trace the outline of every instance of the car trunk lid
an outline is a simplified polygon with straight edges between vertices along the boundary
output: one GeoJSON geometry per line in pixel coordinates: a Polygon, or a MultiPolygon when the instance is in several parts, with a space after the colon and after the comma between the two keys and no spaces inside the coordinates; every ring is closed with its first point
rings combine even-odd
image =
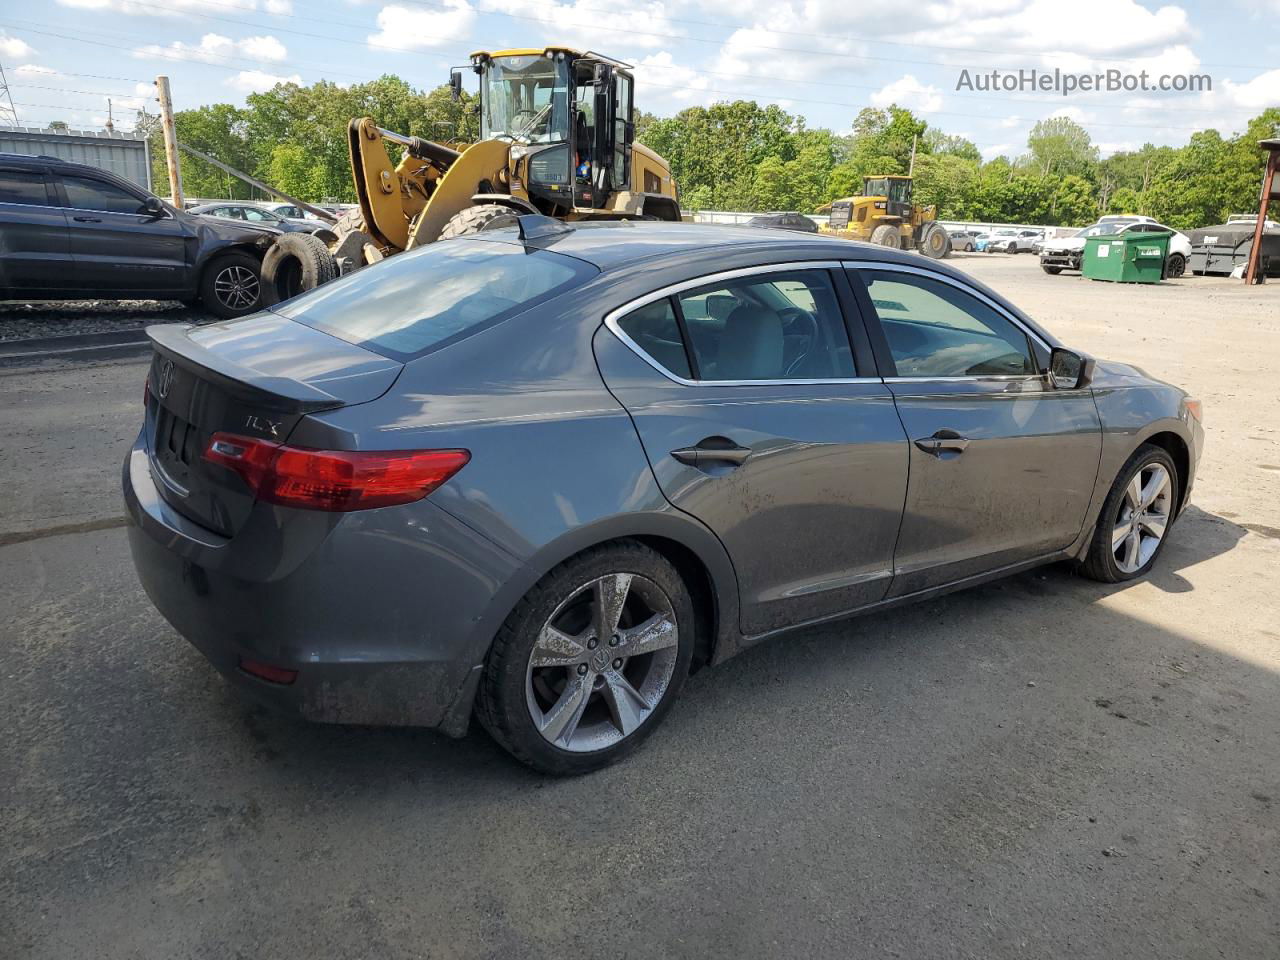
{"type": "Polygon", "coordinates": [[[146,436],[152,471],[162,495],[175,509],[192,520],[224,536],[232,536],[247,518],[255,499],[239,475],[202,457],[214,432],[224,432],[284,443],[300,419],[309,413],[367,402],[387,392],[404,365],[283,317],[264,315],[201,328],[171,325],[147,328],[153,346],[146,414],[146,436]]]}

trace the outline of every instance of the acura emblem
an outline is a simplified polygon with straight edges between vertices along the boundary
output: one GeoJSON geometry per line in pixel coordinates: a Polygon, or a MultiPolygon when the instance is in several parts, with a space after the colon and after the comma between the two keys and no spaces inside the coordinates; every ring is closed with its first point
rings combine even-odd
{"type": "Polygon", "coordinates": [[[171,388],[173,380],[175,366],[172,360],[166,358],[162,360],[158,368],[157,389],[158,396],[162,399],[167,398],[171,388]]]}

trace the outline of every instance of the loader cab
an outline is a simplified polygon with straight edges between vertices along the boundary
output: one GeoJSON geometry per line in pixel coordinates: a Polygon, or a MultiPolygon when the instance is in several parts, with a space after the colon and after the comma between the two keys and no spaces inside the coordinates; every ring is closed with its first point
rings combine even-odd
{"type": "Polygon", "coordinates": [[[863,197],[882,198],[885,204],[884,211],[888,216],[901,218],[907,221],[912,220],[912,203],[913,181],[910,176],[887,175],[864,177],[863,197]]]}
{"type": "Polygon", "coordinates": [[[481,139],[509,139],[513,144],[512,157],[513,167],[526,156],[524,186],[532,202],[545,213],[562,216],[575,208],[606,208],[615,192],[629,189],[633,127],[633,78],[628,66],[600,55],[559,48],[474,53],[471,65],[480,78],[481,139]]]}

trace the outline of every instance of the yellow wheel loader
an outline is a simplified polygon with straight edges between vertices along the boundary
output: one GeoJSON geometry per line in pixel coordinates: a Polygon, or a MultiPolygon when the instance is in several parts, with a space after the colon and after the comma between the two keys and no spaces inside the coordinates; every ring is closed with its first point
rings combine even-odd
{"type": "Polygon", "coordinates": [[[926,256],[937,259],[949,256],[952,251],[949,234],[937,220],[935,206],[922,207],[912,202],[913,178],[901,175],[865,176],[862,195],[833,201],[830,205],[830,221],[826,231],[845,237],[900,249],[915,249],[926,256]]]}
{"type": "MultiPolygon", "coordinates": [[[[382,129],[370,118],[353,119],[348,126],[349,154],[359,209],[341,217],[328,235],[285,234],[268,251],[263,264],[263,297],[270,301],[285,299],[335,276],[405,250],[440,240],[515,224],[520,215],[537,214],[569,221],[595,219],[681,219],[677,193],[667,162],[634,140],[633,77],[630,66],[600,54],[561,47],[473,52],[470,67],[479,77],[480,141],[469,145],[432,142],[382,129]],[[386,149],[387,142],[403,148],[400,161],[393,165],[386,149]]],[[[462,67],[449,74],[455,99],[462,95],[462,67]]]]}

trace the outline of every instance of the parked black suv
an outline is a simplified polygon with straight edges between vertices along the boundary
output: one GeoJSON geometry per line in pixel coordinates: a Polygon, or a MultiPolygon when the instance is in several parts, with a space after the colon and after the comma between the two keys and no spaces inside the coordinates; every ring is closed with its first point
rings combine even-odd
{"type": "Polygon", "coordinates": [[[201,300],[206,310],[226,319],[258,310],[260,302],[259,273],[263,254],[281,232],[270,227],[228,222],[181,212],[132,183],[97,168],[53,158],[0,154],[0,299],[41,300],[94,299],[171,299],[190,303],[201,300]]]}

